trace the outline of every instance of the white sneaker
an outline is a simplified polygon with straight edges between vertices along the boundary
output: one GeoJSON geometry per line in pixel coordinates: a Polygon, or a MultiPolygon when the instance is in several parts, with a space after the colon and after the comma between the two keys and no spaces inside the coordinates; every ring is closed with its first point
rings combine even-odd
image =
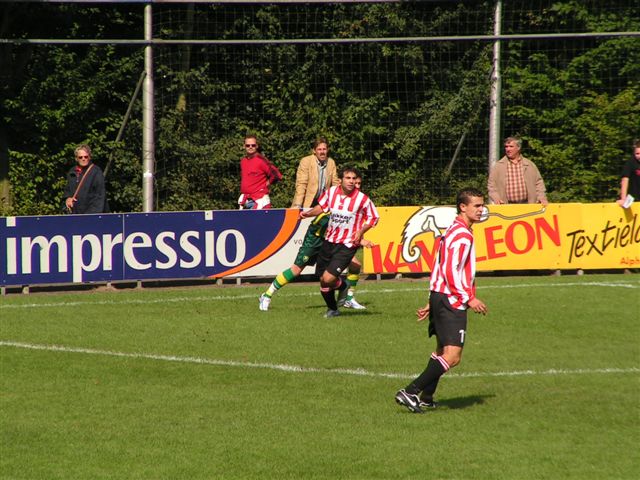
{"type": "Polygon", "coordinates": [[[345,308],[350,308],[358,310],[362,310],[367,308],[366,307],[358,303],[355,299],[355,298],[350,299],[352,300],[346,301],[345,300],[344,307],[345,308]]]}
{"type": "Polygon", "coordinates": [[[262,311],[268,311],[270,305],[271,299],[271,298],[263,294],[259,297],[259,309],[262,311]]]}

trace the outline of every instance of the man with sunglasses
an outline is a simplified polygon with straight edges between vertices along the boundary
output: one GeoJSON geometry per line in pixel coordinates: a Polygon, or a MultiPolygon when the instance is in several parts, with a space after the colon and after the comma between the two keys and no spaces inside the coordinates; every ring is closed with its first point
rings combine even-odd
{"type": "Polygon", "coordinates": [[[65,200],[63,209],[63,213],[70,214],[97,214],[105,212],[106,198],[104,178],[102,170],[92,162],[90,146],[83,144],[74,149],[76,164],[77,165],[70,169],[67,175],[67,184],[64,194],[65,200]]]}
{"type": "Polygon", "coordinates": [[[269,194],[269,187],[282,179],[282,175],[277,168],[264,156],[259,151],[259,144],[256,136],[252,135],[247,135],[244,140],[244,146],[246,154],[241,160],[240,164],[241,172],[241,194],[238,201],[240,209],[267,209],[271,208],[271,204],[269,194]]]}

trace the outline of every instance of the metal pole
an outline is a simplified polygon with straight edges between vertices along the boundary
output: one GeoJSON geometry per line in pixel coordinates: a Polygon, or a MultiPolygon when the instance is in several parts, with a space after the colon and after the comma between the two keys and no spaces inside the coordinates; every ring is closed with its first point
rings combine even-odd
{"type": "MultiPolygon", "coordinates": [[[[501,141],[500,129],[501,127],[501,74],[500,70],[501,50],[501,41],[497,39],[494,43],[490,92],[489,146],[489,168],[490,170],[500,157],[501,141]]],[[[497,0],[495,9],[494,28],[494,35],[501,35],[501,29],[502,0],[497,0]]]]}
{"type": "MultiPolygon", "coordinates": [[[[114,143],[117,145],[121,140],[124,132],[125,127],[130,117],[133,107],[133,105],[140,91],[143,82],[146,75],[146,72],[143,71],[140,76],[134,92],[130,100],[129,105],[126,112],[117,135],[114,143]]],[[[112,149],[109,156],[109,160],[103,172],[103,175],[106,179],[111,165],[113,161],[113,156],[114,149],[112,149]]]]}
{"type": "MultiPolygon", "coordinates": [[[[143,195],[142,201],[143,212],[150,212],[154,210],[154,187],[155,165],[154,122],[154,93],[153,70],[153,47],[149,45],[145,47],[145,69],[146,75],[143,87],[143,135],[142,144],[143,166],[142,191],[143,195]]],[[[152,40],[152,4],[146,4],[144,11],[144,33],[146,42],[152,40]]]]}

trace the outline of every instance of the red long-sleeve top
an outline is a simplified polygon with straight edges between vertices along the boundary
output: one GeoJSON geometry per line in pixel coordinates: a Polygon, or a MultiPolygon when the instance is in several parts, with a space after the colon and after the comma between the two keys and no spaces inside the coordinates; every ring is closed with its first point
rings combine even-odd
{"type": "Polygon", "coordinates": [[[240,184],[241,193],[246,195],[250,198],[256,200],[269,193],[269,185],[277,183],[282,177],[282,175],[274,164],[273,164],[265,157],[259,153],[257,153],[251,157],[243,157],[240,162],[241,172],[241,186],[240,184]]]}

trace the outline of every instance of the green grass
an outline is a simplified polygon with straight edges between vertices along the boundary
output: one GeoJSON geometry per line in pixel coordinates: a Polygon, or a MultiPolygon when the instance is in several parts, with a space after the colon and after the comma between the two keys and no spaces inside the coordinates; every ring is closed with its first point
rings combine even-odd
{"type": "Polygon", "coordinates": [[[422,415],[411,414],[394,403],[393,394],[422,370],[434,345],[426,336],[426,325],[415,323],[415,310],[426,302],[425,281],[361,281],[357,298],[369,308],[365,312],[345,311],[340,318],[323,319],[325,309],[316,284],[292,284],[275,295],[270,312],[258,312],[257,298],[263,286],[128,290],[107,292],[12,295],[0,298],[0,469],[0,479],[184,479],[417,478],[446,479],[636,479],[640,465],[640,275],[587,275],[579,277],[507,277],[478,279],[478,294],[491,309],[486,318],[472,314],[462,364],[442,378],[438,392],[439,408],[422,415]]]}

